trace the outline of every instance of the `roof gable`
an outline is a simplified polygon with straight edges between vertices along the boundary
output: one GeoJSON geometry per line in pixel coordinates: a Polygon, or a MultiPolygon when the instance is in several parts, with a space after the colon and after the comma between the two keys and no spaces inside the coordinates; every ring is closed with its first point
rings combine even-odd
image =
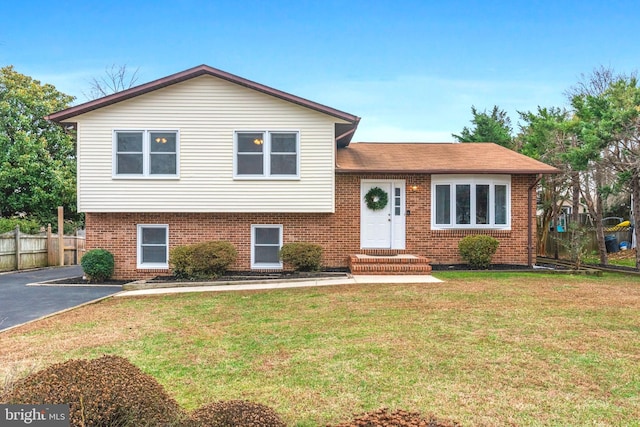
{"type": "Polygon", "coordinates": [[[441,174],[547,174],[560,172],[558,169],[526,156],[493,143],[353,143],[348,147],[338,150],[336,172],[351,172],[418,173],[441,174]]]}
{"type": "Polygon", "coordinates": [[[196,67],[162,78],[113,94],[56,112],[45,117],[48,120],[59,122],[74,121],[70,119],[82,114],[124,101],[141,95],[204,75],[207,75],[225,80],[266,94],[331,116],[346,122],[336,124],[336,139],[340,147],[348,145],[360,121],[360,117],[275,89],[206,65],[201,65],[196,67]]]}

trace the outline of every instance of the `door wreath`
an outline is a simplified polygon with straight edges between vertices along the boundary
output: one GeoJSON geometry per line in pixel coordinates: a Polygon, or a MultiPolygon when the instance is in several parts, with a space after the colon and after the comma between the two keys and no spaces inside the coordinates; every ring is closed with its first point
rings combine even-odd
{"type": "Polygon", "coordinates": [[[367,206],[370,210],[376,211],[380,210],[386,207],[388,203],[388,194],[384,190],[379,187],[372,187],[366,194],[364,198],[367,206]]]}

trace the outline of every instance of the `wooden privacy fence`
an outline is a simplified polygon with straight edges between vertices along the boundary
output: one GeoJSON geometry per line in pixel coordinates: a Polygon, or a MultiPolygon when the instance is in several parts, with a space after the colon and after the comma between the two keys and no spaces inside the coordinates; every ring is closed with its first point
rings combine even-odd
{"type": "MultiPolygon", "coordinates": [[[[59,239],[57,234],[52,234],[50,224],[47,231],[36,235],[32,235],[21,233],[18,227],[12,232],[0,234],[0,271],[8,271],[60,265],[59,239]]],[[[63,240],[64,265],[74,265],[79,263],[85,251],[85,238],[82,231],[78,231],[75,236],[64,235],[63,240]]]]}
{"type": "MultiPolygon", "coordinates": [[[[557,239],[555,233],[551,232],[547,235],[546,246],[546,254],[539,254],[537,255],[554,256],[557,247],[559,257],[567,256],[569,252],[568,247],[570,246],[571,234],[570,232],[565,232],[557,233],[557,239]]],[[[632,227],[609,227],[604,230],[605,236],[615,236],[617,246],[622,242],[629,242],[629,248],[632,241],[632,227]]],[[[595,229],[589,229],[586,236],[587,241],[586,248],[589,253],[598,251],[598,247],[595,229]]]]}

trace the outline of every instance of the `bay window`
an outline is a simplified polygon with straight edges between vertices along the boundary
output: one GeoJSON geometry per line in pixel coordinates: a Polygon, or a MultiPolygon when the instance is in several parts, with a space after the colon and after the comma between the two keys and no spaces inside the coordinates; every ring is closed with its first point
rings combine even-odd
{"type": "Polygon", "coordinates": [[[496,175],[432,175],[432,229],[475,228],[510,229],[510,176],[496,175]]]}

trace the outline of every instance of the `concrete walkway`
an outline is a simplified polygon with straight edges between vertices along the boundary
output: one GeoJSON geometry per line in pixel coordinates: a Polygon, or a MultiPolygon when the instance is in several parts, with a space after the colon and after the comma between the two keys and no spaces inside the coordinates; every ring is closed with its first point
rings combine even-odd
{"type": "Polygon", "coordinates": [[[137,290],[123,291],[113,295],[117,297],[178,293],[195,292],[212,292],[275,289],[344,285],[353,284],[369,284],[384,283],[393,284],[414,283],[418,284],[423,283],[437,283],[442,282],[441,280],[429,275],[382,275],[364,276],[357,275],[344,278],[336,279],[296,280],[291,280],[269,283],[242,283],[222,285],[214,285],[186,286],[167,288],[141,289],[137,290]]]}
{"type": "Polygon", "coordinates": [[[57,285],[46,282],[51,280],[82,275],[82,269],[78,265],[69,267],[48,268],[0,274],[0,332],[4,332],[26,323],[54,315],[108,297],[122,297],[146,295],[169,294],[192,292],[221,292],[277,289],[380,283],[391,284],[414,283],[419,284],[438,283],[443,281],[429,275],[397,275],[351,276],[336,278],[295,279],[254,282],[240,281],[222,284],[203,284],[196,286],[181,286],[120,291],[122,286],[57,285]]]}

